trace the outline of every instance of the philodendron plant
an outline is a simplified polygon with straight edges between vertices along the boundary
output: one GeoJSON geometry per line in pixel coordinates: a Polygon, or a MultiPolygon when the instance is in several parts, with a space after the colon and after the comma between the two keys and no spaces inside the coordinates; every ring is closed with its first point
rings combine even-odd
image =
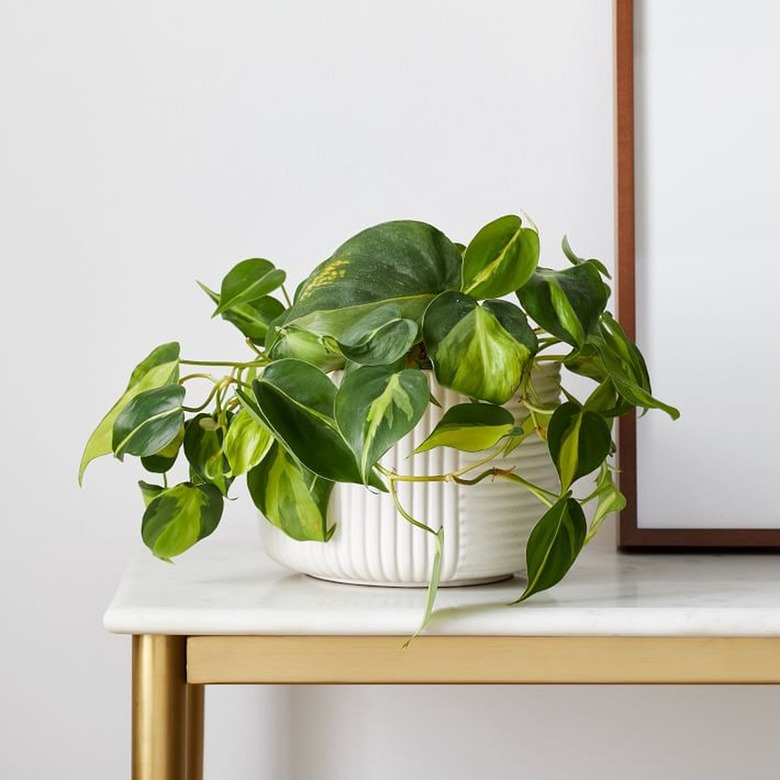
{"type": "Polygon", "coordinates": [[[608,514],[624,507],[625,500],[613,481],[613,421],[632,409],[660,408],[676,419],[678,411],[653,397],[644,358],[608,310],[609,273],[599,260],[576,257],[564,238],[562,251],[570,265],[559,270],[539,267],[539,235],[530,220],[511,215],[489,222],[466,246],[453,242],[434,226],[416,221],[395,221],[371,227],[349,239],[311,272],[290,300],[284,286],[285,273],[266,259],[244,259],[226,274],[218,292],[200,284],[220,316],[242,332],[248,352],[244,359],[211,361],[182,358],[178,342],[159,345],[133,371],[126,389],[90,437],[82,457],[79,480],[91,460],[101,455],[134,456],[158,479],[138,483],[146,506],[141,523],[142,539],[157,557],[170,560],[216,530],[234,479],[246,475],[250,496],[265,518],[295,539],[327,542],[333,532],[326,511],[335,482],[354,483],[389,493],[401,517],[436,537],[436,550],[426,618],[430,612],[441,566],[442,530],[428,527],[425,517],[412,517],[398,500],[397,483],[412,478],[384,468],[380,458],[418,423],[429,404],[436,404],[426,373],[469,399],[444,410],[442,419],[418,451],[444,446],[485,455],[456,473],[426,475],[426,479],[472,485],[487,479],[509,479],[539,498],[540,514],[527,542],[527,583],[519,602],[559,582],[608,514]],[[519,474],[490,464],[532,435],[545,440],[560,480],[557,492],[550,492],[519,474]],[[572,373],[594,380],[592,392],[582,401],[564,389],[562,402],[552,406],[542,404],[533,386],[533,365],[556,360],[572,373]],[[197,379],[210,383],[205,398],[188,399],[187,387],[197,379]],[[519,421],[501,405],[517,397],[528,413],[519,421]],[[574,484],[589,476],[594,484],[586,498],[574,497],[574,484]],[[595,503],[589,528],[582,505],[595,503]],[[169,478],[175,468],[183,472],[180,482],[169,478]],[[343,369],[340,383],[329,375],[343,369]]]}

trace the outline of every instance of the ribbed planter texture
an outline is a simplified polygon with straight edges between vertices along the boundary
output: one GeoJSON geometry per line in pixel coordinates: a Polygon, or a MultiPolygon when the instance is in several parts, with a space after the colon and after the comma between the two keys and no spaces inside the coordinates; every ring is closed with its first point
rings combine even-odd
{"type": "MultiPolygon", "coordinates": [[[[430,534],[411,525],[396,512],[390,495],[373,493],[359,485],[336,484],[329,509],[329,519],[337,526],[329,542],[304,542],[294,540],[263,519],[260,526],[268,555],[288,568],[322,579],[355,584],[407,587],[426,587],[430,577],[435,543],[430,534]]],[[[454,586],[492,582],[525,571],[525,547],[530,530],[546,509],[543,504],[523,487],[511,481],[499,479],[468,487],[449,483],[397,482],[400,502],[413,517],[436,529],[444,527],[441,585],[454,586]]],[[[402,474],[420,475],[449,473],[483,457],[485,453],[464,453],[445,447],[407,457],[431,433],[444,411],[431,404],[417,427],[382,458],[383,465],[402,474]]],[[[532,435],[507,457],[491,461],[490,465],[510,469],[544,488],[555,491],[559,482],[545,443],[532,435]]],[[[534,367],[533,384],[544,405],[556,404],[560,396],[560,368],[557,362],[534,367]]],[[[445,409],[468,399],[432,381],[432,392],[445,409]]],[[[514,400],[505,405],[520,422],[528,412],[514,400]]]]}

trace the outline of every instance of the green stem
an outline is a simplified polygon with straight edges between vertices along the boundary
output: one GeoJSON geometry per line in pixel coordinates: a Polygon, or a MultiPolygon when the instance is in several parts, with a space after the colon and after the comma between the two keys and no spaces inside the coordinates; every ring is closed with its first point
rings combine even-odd
{"type": "Polygon", "coordinates": [[[221,382],[217,382],[212,388],[203,403],[195,407],[182,406],[182,408],[185,412],[192,413],[200,412],[208,406],[218,392],[221,386],[221,382]]]}
{"type": "Polygon", "coordinates": [[[534,360],[538,362],[543,361],[557,361],[561,362],[565,360],[568,356],[564,355],[537,355],[534,360]]]}
{"type": "Polygon", "coordinates": [[[259,367],[267,365],[269,361],[267,360],[248,361],[242,362],[220,361],[202,361],[180,359],[179,364],[184,365],[221,367],[242,368],[259,367]]]}
{"type": "Polygon", "coordinates": [[[501,478],[507,479],[520,484],[549,507],[552,507],[559,496],[527,480],[512,472],[505,470],[497,470],[495,476],[501,478]]]}
{"type": "Polygon", "coordinates": [[[403,518],[412,524],[412,525],[436,536],[437,532],[429,526],[413,518],[404,508],[400,502],[393,479],[390,476],[390,483],[389,488],[392,499],[396,509],[403,518]]]}
{"type": "Polygon", "coordinates": [[[286,289],[285,285],[281,285],[281,290],[287,306],[288,308],[292,306],[292,302],[288,293],[286,289]]]}
{"type": "Polygon", "coordinates": [[[182,384],[187,381],[198,378],[206,379],[210,381],[216,385],[220,380],[210,374],[200,373],[193,373],[185,376],[179,379],[179,384],[182,384]]]}
{"type": "Polygon", "coordinates": [[[406,475],[398,474],[384,467],[380,464],[377,464],[377,468],[392,482],[456,482],[459,477],[484,465],[498,456],[503,448],[497,448],[487,456],[472,463],[458,470],[443,474],[419,476],[406,475]]]}

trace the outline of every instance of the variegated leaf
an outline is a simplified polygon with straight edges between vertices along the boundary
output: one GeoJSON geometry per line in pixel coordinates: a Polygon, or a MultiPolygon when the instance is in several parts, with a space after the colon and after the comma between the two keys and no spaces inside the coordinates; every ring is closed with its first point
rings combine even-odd
{"type": "Polygon", "coordinates": [[[141,462],[144,469],[153,473],[166,473],[172,468],[176,461],[184,438],[184,428],[182,427],[172,441],[156,453],[141,458],[141,462]]]}
{"type": "Polygon", "coordinates": [[[272,523],[294,539],[305,541],[328,541],[334,529],[327,526],[327,509],[334,483],[324,479],[305,468],[287,453],[278,443],[274,443],[265,458],[247,474],[247,484],[254,503],[263,515],[272,523]]]}
{"type": "Polygon", "coordinates": [[[237,476],[245,473],[261,462],[269,450],[273,442],[273,437],[269,430],[255,419],[246,409],[241,409],[231,420],[224,442],[224,452],[230,467],[231,475],[237,476]]]}
{"type": "Polygon", "coordinates": [[[540,519],[530,533],[526,548],[527,585],[523,593],[516,603],[522,602],[534,594],[552,587],[566,575],[582,549],[586,534],[586,522],[583,511],[578,503],[568,492],[554,504],[540,519]]]}
{"type": "Polygon", "coordinates": [[[223,495],[227,495],[232,480],[230,476],[230,468],[223,450],[224,430],[210,414],[199,414],[186,422],[183,446],[185,455],[194,475],[199,479],[216,486],[223,495]]]}
{"type": "Polygon", "coordinates": [[[198,541],[211,534],[216,528],[220,521],[223,509],[223,499],[218,489],[212,485],[193,485],[189,483],[183,483],[171,488],[164,490],[151,500],[147,507],[142,520],[142,539],[156,557],[168,560],[184,552],[198,541]]]}
{"type": "Polygon", "coordinates": [[[590,523],[586,542],[590,541],[599,531],[605,519],[611,514],[622,511],[627,504],[626,498],[615,484],[612,475],[613,469],[605,462],[601,468],[596,483],[597,505],[590,523]]]}
{"type": "Polygon", "coordinates": [[[419,328],[416,322],[401,317],[399,307],[392,304],[374,310],[362,317],[345,331],[338,341],[340,351],[348,360],[364,365],[390,365],[404,357],[417,340],[419,328]]]}
{"type": "MultiPolygon", "coordinates": [[[[221,317],[232,324],[255,344],[264,344],[269,328],[273,322],[283,314],[285,308],[281,302],[269,295],[243,303],[238,303],[221,312],[221,317]]],[[[220,295],[212,290],[202,283],[198,282],[201,288],[219,308],[220,295]]]]}
{"type": "Polygon", "coordinates": [[[342,368],[345,363],[345,358],[338,350],[336,346],[331,346],[327,339],[294,326],[273,326],[268,332],[266,339],[266,352],[274,360],[289,358],[304,361],[313,365],[325,373],[342,368]]]}
{"type": "Polygon", "coordinates": [[[419,323],[426,306],[441,291],[459,289],[461,284],[462,260],[457,247],[442,233],[431,225],[415,221],[395,221],[374,226],[359,233],[340,246],[331,257],[316,268],[297,290],[293,306],[284,317],[282,325],[294,325],[312,333],[339,338],[357,319],[382,306],[392,303],[398,306],[400,317],[419,323]]]}
{"type": "Polygon", "coordinates": [[[285,272],[276,268],[269,260],[252,258],[242,261],[235,265],[223,279],[220,291],[219,302],[213,316],[221,314],[240,305],[262,298],[279,287],[284,283],[286,276],[285,272]]]}
{"type": "Polygon", "coordinates": [[[584,409],[580,404],[570,401],[559,406],[550,419],[547,433],[548,447],[561,481],[561,492],[567,490],[576,480],[598,468],[609,455],[612,445],[610,428],[607,422],[599,415],[584,409]]]}
{"type": "Polygon", "coordinates": [[[307,362],[291,359],[283,359],[268,365],[260,379],[253,382],[254,400],[239,391],[243,406],[256,414],[260,420],[301,464],[318,475],[332,481],[363,483],[363,479],[354,456],[339,430],[334,419],[335,384],[321,371],[307,362]]]}
{"type": "Polygon", "coordinates": [[[470,397],[501,404],[509,400],[519,386],[524,371],[528,369],[537,348],[536,337],[519,307],[506,301],[487,301],[480,305],[472,298],[462,293],[446,292],[439,296],[426,311],[423,327],[423,336],[428,355],[433,363],[437,379],[443,385],[470,397]]]}
{"type": "Polygon", "coordinates": [[[506,408],[486,403],[462,403],[454,406],[447,410],[434,429],[424,442],[415,449],[415,454],[441,446],[452,447],[462,451],[473,452],[485,450],[495,446],[502,438],[515,431],[515,421],[513,416],[506,408]]]}
{"type": "Polygon", "coordinates": [[[91,435],[85,447],[81,460],[78,477],[80,484],[88,464],[94,459],[112,453],[112,434],[114,422],[126,405],[139,393],[178,381],[178,375],[180,347],[176,341],[158,346],[142,361],[134,369],[124,393],[104,417],[91,435]]]}
{"type": "Polygon", "coordinates": [[[520,288],[531,276],[536,268],[539,256],[539,237],[537,232],[531,228],[522,226],[521,217],[509,215],[495,220],[482,228],[468,245],[464,256],[463,291],[476,299],[497,298],[508,294],[520,288]]]}
{"type": "Polygon", "coordinates": [[[181,385],[172,384],[142,392],[132,398],[119,414],[114,423],[112,433],[112,448],[115,456],[121,460],[127,454],[143,457],[154,455],[176,439],[185,420],[182,405],[186,391],[181,385]]]}
{"type": "Polygon", "coordinates": [[[583,346],[588,335],[594,328],[609,299],[609,290],[593,263],[586,262],[560,271],[539,267],[529,281],[517,291],[520,302],[530,317],[551,334],[573,346],[583,346]]]}
{"type": "Polygon", "coordinates": [[[364,482],[368,482],[374,466],[387,450],[413,429],[422,416],[429,401],[429,382],[421,370],[405,369],[395,372],[385,367],[361,367],[345,377],[335,397],[335,415],[338,426],[355,456],[364,482]]]}

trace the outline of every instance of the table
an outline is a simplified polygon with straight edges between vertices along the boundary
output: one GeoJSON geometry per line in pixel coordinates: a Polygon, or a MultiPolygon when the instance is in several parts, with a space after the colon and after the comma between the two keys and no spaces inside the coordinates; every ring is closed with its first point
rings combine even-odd
{"type": "Polygon", "coordinates": [[[518,579],[492,585],[440,590],[430,627],[405,650],[402,643],[417,629],[426,597],[422,590],[343,585],[319,581],[286,570],[266,558],[258,541],[245,543],[210,541],[167,566],[144,552],[132,560],[104,617],[106,629],[133,636],[133,779],[138,780],[200,780],[202,772],[204,685],[234,683],[620,683],[780,684],[780,559],[773,555],[623,555],[604,549],[587,549],[563,584],[519,606],[506,607],[523,589],[518,579]]]}

